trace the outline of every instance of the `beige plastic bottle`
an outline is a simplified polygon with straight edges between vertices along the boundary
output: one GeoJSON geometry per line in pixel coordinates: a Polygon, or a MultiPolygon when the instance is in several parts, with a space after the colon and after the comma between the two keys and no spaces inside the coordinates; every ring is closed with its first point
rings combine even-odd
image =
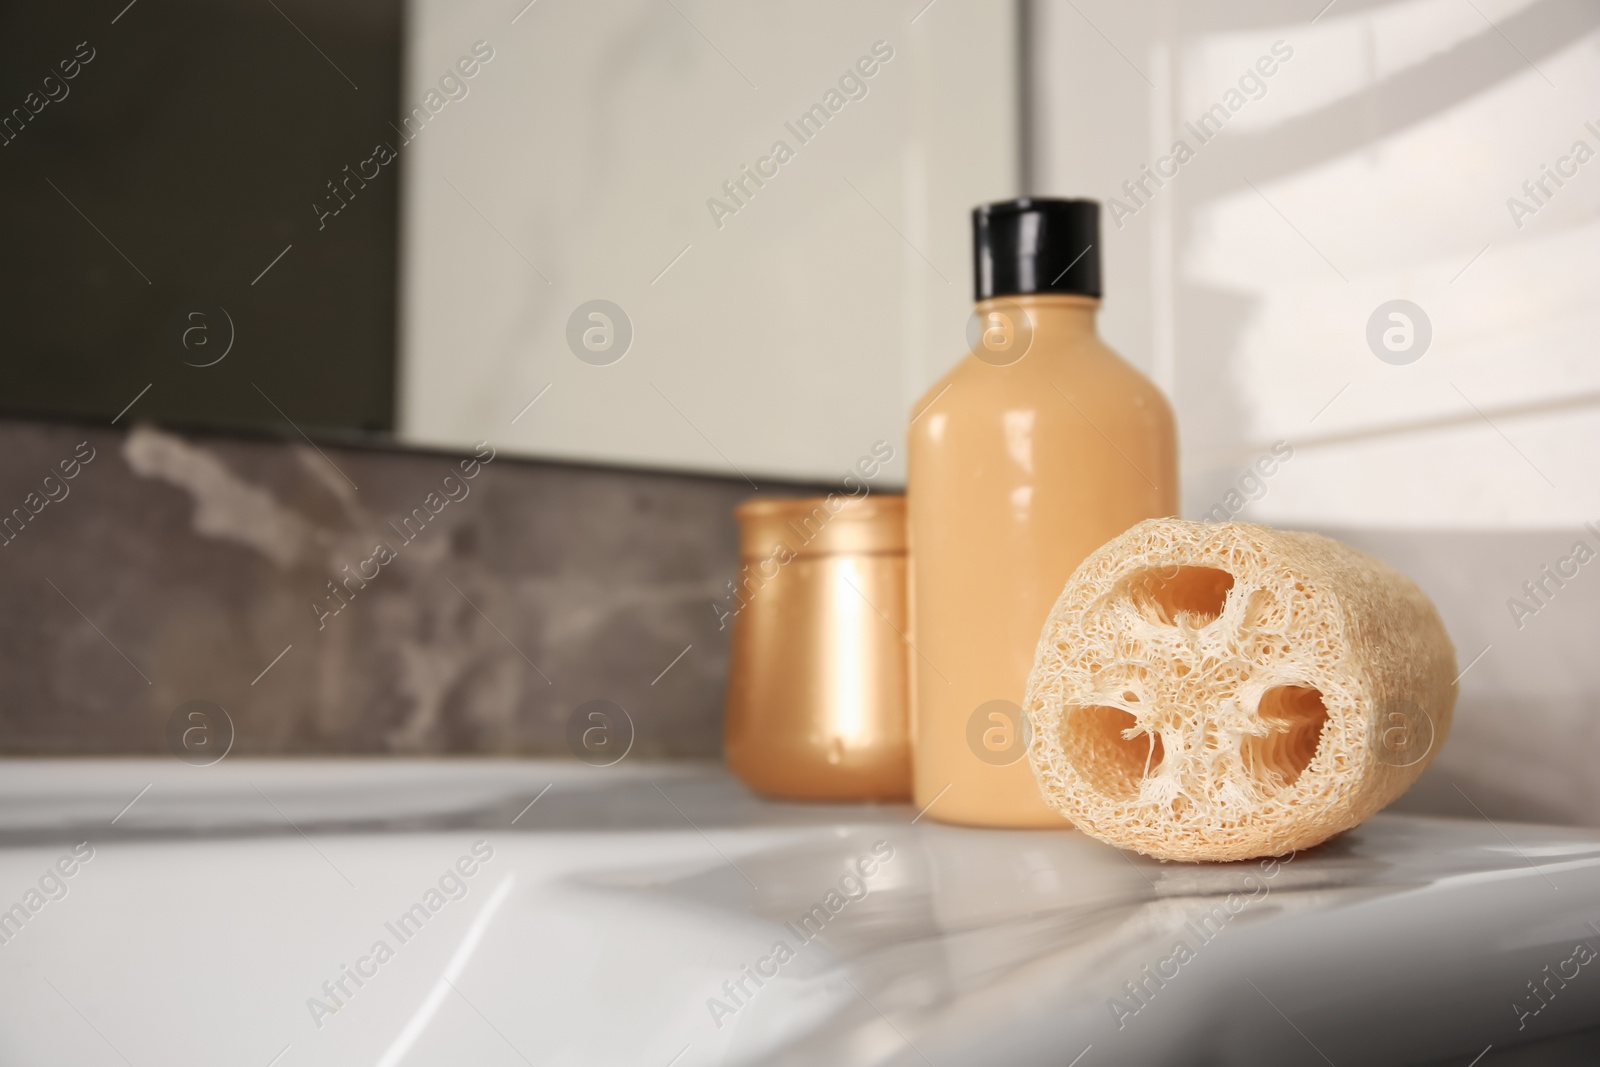
{"type": "Polygon", "coordinates": [[[1179,504],[1174,416],[1159,390],[1096,336],[1100,282],[1097,202],[1028,199],[981,206],[973,211],[977,307],[969,333],[970,353],[917,402],[908,433],[908,526],[911,575],[912,713],[915,805],[933,819],[967,825],[1062,828],[1065,822],[1041,798],[1027,756],[1020,706],[1041,628],[1072,571],[1094,549],[1142,519],[1174,515],[1179,504]]]}

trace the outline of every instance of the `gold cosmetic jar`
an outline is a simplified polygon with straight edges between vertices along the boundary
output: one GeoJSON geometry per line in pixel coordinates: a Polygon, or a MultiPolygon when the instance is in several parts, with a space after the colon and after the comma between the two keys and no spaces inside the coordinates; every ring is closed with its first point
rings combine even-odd
{"type": "Polygon", "coordinates": [[[734,509],[741,533],[741,568],[728,596],[733,628],[725,723],[725,750],[729,768],[752,789],[771,796],[818,800],[899,800],[910,796],[910,743],[908,717],[907,561],[904,496],[880,494],[852,497],[837,494],[826,497],[753,499],[734,509]]]}

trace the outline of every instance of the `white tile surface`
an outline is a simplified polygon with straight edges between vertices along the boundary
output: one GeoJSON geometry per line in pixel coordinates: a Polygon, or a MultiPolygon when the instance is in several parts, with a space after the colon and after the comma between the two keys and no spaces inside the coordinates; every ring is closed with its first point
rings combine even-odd
{"type": "Polygon", "coordinates": [[[1599,277],[1600,65],[1595,8],[1575,3],[1454,4],[1431,0],[1333,5],[1317,19],[1267,3],[1134,6],[1042,0],[1038,58],[1040,191],[1129,199],[1120,186],[1184,136],[1197,155],[1107,237],[1106,336],[1173,392],[1184,451],[1186,514],[1199,515],[1256,455],[1281,439],[1297,448],[1296,460],[1251,517],[1276,523],[1497,529],[1568,526],[1600,517],[1600,471],[1589,461],[1600,434],[1600,374],[1592,357],[1600,310],[1593,279],[1599,277]],[[1394,297],[1420,304],[1433,325],[1432,345],[1415,363],[1398,367],[1378,360],[1364,338],[1369,314],[1394,297]],[[1293,54],[1204,146],[1183,127],[1236,85],[1241,72],[1281,41],[1293,54]],[[1581,139],[1597,154],[1518,226],[1506,202],[1581,139]]]}

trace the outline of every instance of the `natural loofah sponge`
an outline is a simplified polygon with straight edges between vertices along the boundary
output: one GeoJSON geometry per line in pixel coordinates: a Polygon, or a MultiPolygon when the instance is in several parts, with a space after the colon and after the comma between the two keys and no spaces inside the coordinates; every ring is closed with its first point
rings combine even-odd
{"type": "Polygon", "coordinates": [[[1078,828],[1107,843],[1163,859],[1216,861],[1280,855],[1312,846],[1363,821],[1410,787],[1445,739],[1455,701],[1455,652],[1434,606],[1414,583],[1384,563],[1327,537],[1242,523],[1215,524],[1159,519],[1142,522],[1092,553],[1071,576],[1043,629],[1024,701],[1032,732],[1029,754],[1044,797],[1078,828]]]}

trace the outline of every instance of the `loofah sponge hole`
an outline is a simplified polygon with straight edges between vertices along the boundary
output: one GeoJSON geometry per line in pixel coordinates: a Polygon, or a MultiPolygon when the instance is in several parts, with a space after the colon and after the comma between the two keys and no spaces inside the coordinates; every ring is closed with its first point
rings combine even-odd
{"type": "Polygon", "coordinates": [[[1297,685],[1280,685],[1268,689],[1262,694],[1257,714],[1270,731],[1266,736],[1245,738],[1241,747],[1244,761],[1264,793],[1269,794],[1296,782],[1315,757],[1321,745],[1324,728],[1330,718],[1321,692],[1313,687],[1297,685]]]}
{"type": "Polygon", "coordinates": [[[1162,568],[1149,568],[1135,573],[1127,579],[1126,594],[1140,614],[1152,624],[1167,626],[1183,625],[1197,630],[1222,616],[1228,593],[1234,585],[1234,576],[1226,571],[1204,566],[1170,566],[1162,568]]]}
{"type": "Polygon", "coordinates": [[[1117,707],[1091,706],[1072,709],[1064,716],[1062,730],[1063,747],[1071,756],[1076,770],[1095,790],[1109,797],[1125,800],[1138,796],[1142,781],[1157,771],[1164,760],[1164,749],[1159,735],[1139,727],[1135,715],[1117,707]]]}

